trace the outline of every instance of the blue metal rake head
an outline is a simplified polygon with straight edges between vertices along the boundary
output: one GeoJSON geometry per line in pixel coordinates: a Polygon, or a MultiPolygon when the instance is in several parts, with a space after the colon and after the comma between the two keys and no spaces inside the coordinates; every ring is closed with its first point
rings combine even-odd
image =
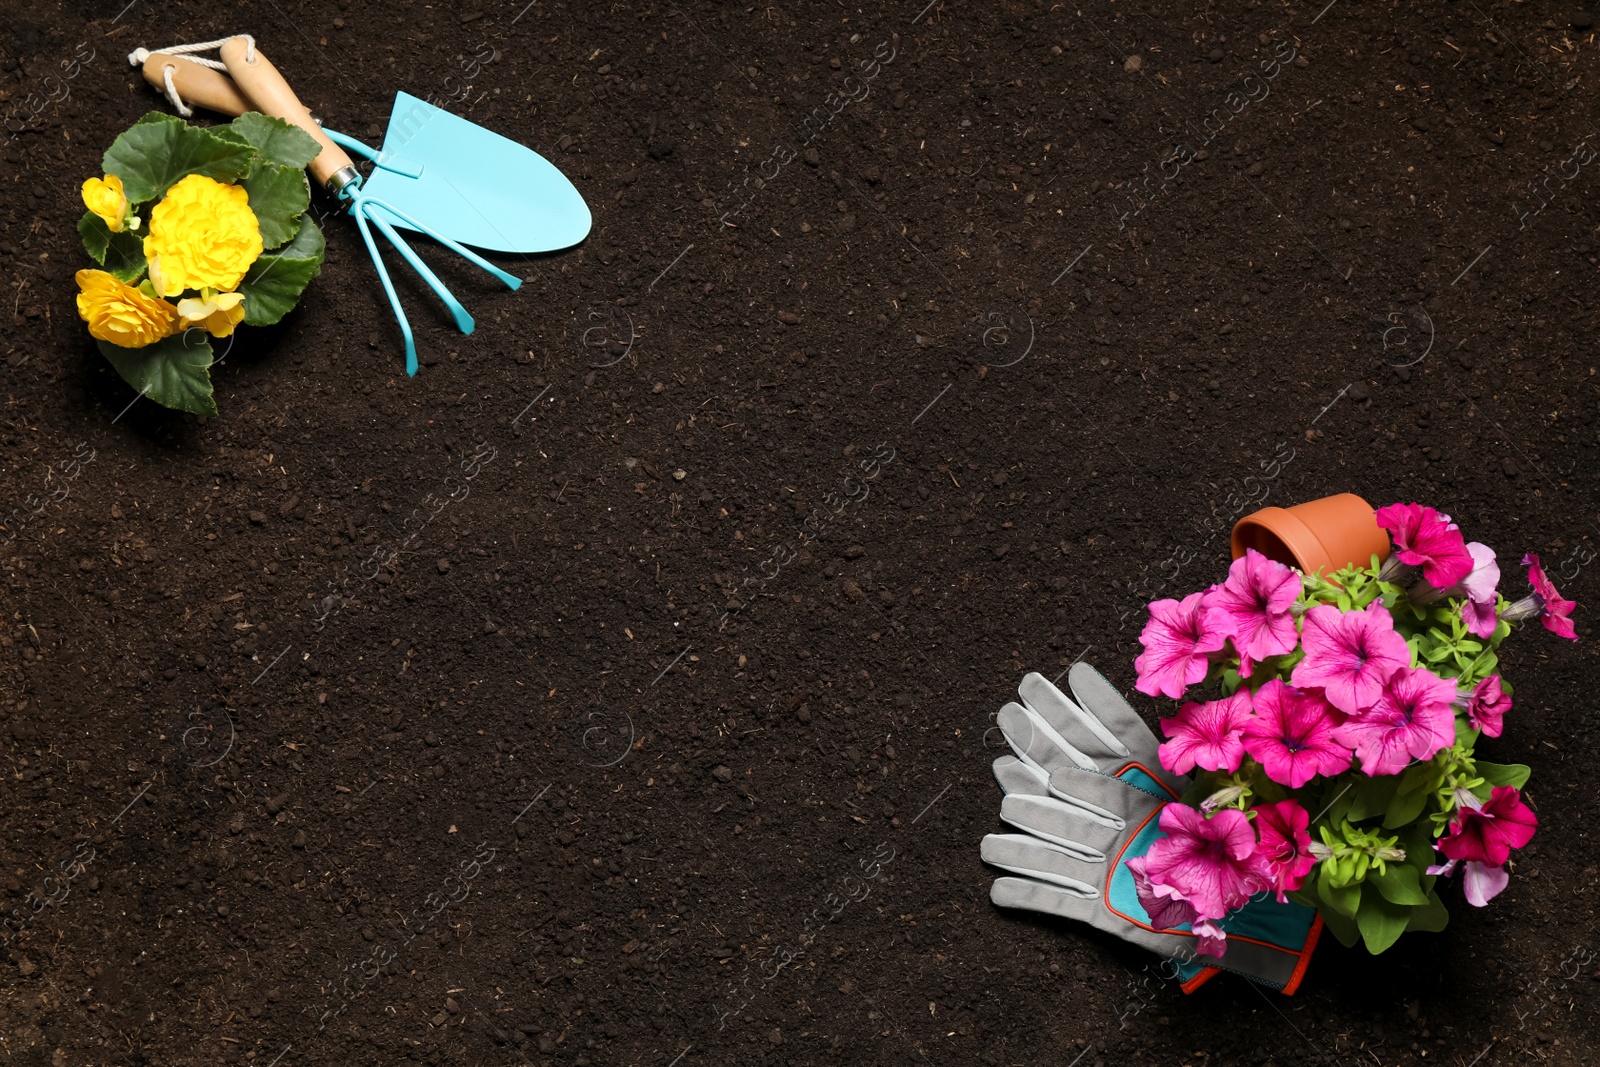
{"type": "MultiPolygon", "coordinates": [[[[501,269],[452,239],[423,224],[380,197],[367,194],[358,176],[343,186],[338,193],[359,228],[404,338],[407,374],[413,376],[417,373],[418,364],[413,333],[372,232],[373,227],[394,246],[448,308],[458,329],[464,334],[471,334],[476,327],[471,315],[449,289],[396,231],[388,216],[399,224],[427,235],[502,281],[512,290],[518,289],[523,281],[501,269]]],[[[389,164],[382,155],[348,137],[328,131],[329,137],[342,146],[372,159],[380,167],[389,164]]]]}

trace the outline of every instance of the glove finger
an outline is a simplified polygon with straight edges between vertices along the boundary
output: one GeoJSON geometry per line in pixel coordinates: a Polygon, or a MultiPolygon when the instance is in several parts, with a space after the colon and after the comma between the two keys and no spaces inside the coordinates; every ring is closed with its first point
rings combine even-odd
{"type": "Polygon", "coordinates": [[[993,771],[1000,786],[1006,795],[1018,794],[1022,795],[1049,796],[1049,778],[1047,774],[1035,766],[1012,756],[997,757],[993,764],[993,771]]]}
{"type": "Polygon", "coordinates": [[[1090,664],[1080,661],[1072,665],[1068,675],[1069,686],[1076,701],[1124,745],[1129,752],[1153,758],[1159,743],[1156,736],[1112,684],[1090,664]]]}
{"type": "Polygon", "coordinates": [[[1082,809],[1055,799],[1018,795],[1003,799],[1000,815],[1002,820],[1025,831],[1062,847],[1086,861],[1103,863],[1124,830],[1120,823],[1108,823],[1082,809]]]}
{"type": "Polygon", "coordinates": [[[998,713],[997,722],[1010,746],[1020,759],[1040,769],[1046,776],[1056,768],[1069,766],[1092,770],[1095,766],[1094,761],[1068,744],[1052,726],[1032,708],[1010,701],[998,713]]]}
{"type": "Polygon", "coordinates": [[[991,888],[991,901],[997,906],[1031,911],[1087,923],[1093,923],[1095,914],[1100,909],[1097,895],[1086,898],[1064,888],[1028,878],[1003,877],[995,880],[991,888]]]}
{"type": "Polygon", "coordinates": [[[1159,740],[1111,683],[1089,664],[1080,662],[1071,667],[1068,678],[1074,697],[1128,747],[1127,756],[1111,765],[1098,768],[1106,773],[1120,775],[1134,762],[1164,784],[1173,796],[1180,796],[1189,786],[1189,778],[1166,771],[1159,761],[1159,740]]]}
{"type": "Polygon", "coordinates": [[[1136,826],[1142,824],[1152,811],[1158,809],[1164,801],[1117,778],[1073,768],[1060,768],[1053,773],[1050,780],[1050,792],[1058,799],[1085,812],[1097,814],[1101,820],[1136,826]]]}
{"type": "Polygon", "coordinates": [[[1054,884],[1085,898],[1098,896],[1097,884],[1105,877],[1106,864],[1087,862],[1061,847],[1026,834],[991,834],[984,837],[981,844],[981,856],[984,862],[1018,874],[1054,884]]]}
{"type": "MultiPolygon", "coordinates": [[[[1094,711],[1069,698],[1051,682],[1038,673],[1028,673],[1019,687],[1019,693],[1025,703],[1048,723],[1057,741],[1085,757],[1090,763],[1078,762],[1087,769],[1109,771],[1128,757],[1131,751],[1117,733],[1118,725],[1126,727],[1126,723],[1106,722],[1094,711]]],[[[1134,715],[1133,722],[1143,729],[1143,724],[1134,715]]],[[[1134,713],[1123,704],[1130,716],[1134,713]]]]}

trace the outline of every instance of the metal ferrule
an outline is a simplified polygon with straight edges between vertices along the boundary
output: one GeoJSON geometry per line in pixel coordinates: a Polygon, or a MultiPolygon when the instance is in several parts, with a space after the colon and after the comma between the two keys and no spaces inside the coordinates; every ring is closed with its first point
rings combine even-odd
{"type": "Polygon", "coordinates": [[[324,182],[326,190],[336,198],[341,198],[346,188],[354,185],[359,186],[362,177],[353,165],[340,168],[324,182]]]}

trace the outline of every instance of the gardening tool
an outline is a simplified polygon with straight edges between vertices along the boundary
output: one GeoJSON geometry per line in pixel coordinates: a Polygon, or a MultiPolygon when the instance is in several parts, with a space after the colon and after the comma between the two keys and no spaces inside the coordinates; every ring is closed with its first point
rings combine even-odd
{"type": "Polygon", "coordinates": [[[998,877],[990,893],[994,904],[1078,920],[1181,963],[1173,973],[1186,993],[1193,991],[1223,968],[1291,995],[1298,987],[1323,925],[1316,910],[1296,903],[1279,903],[1269,895],[1247,904],[1221,922],[1228,934],[1224,956],[1212,966],[1200,962],[1194,951],[1195,935],[1186,928],[1156,930],[1139,900],[1124,860],[1141,856],[1162,836],[1156,818],[1167,803],[1178,800],[1189,781],[1160,767],[1157,739],[1119,693],[1092,666],[1079,662],[1069,672],[1070,699],[1037,672],[1026,675],[1018,690],[1023,703],[1008,703],[998,715],[998,726],[1015,755],[999,757],[992,768],[1005,794],[1000,817],[1024,833],[986,835],[981,845],[982,860],[1021,877],[998,877]]]}
{"type": "Polygon", "coordinates": [[[140,49],[130,56],[151,83],[165,89],[180,111],[188,113],[183,97],[232,115],[255,109],[300,126],[323,146],[308,168],[318,184],[345,203],[356,220],[404,336],[408,375],[417,373],[414,336],[369,228],[375,225],[444,302],[462,333],[472,333],[473,318],[394,229],[398,227],[428,234],[516,290],[522,282],[463,247],[464,242],[495,251],[549,252],[582,240],[592,221],[582,198],[561,173],[530,150],[404,93],[398,93],[386,141],[396,151],[380,152],[342,134],[322,129],[247,35],[150,53],[140,49]],[[345,148],[374,161],[373,175],[363,180],[345,148]],[[223,63],[177,55],[220,46],[223,63]]]}

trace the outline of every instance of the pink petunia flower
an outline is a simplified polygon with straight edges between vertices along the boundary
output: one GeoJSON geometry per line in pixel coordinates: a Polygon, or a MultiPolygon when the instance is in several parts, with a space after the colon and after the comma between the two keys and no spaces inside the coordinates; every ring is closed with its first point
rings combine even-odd
{"type": "Polygon", "coordinates": [[[1302,591],[1302,580],[1292,569],[1248,548],[1245,555],[1231,563],[1228,580],[1206,592],[1203,605],[1208,623],[1232,639],[1240,660],[1239,675],[1248,678],[1258,660],[1292,651],[1298,643],[1298,634],[1290,609],[1302,591]]]}
{"type": "Polygon", "coordinates": [[[1318,605],[1305,614],[1302,636],[1305,658],[1292,670],[1291,681],[1298,688],[1324,688],[1328,701],[1345,714],[1355,714],[1372,705],[1382,691],[1384,683],[1396,670],[1411,665],[1411,652],[1403,637],[1395,631],[1392,617],[1379,601],[1374,601],[1363,611],[1344,612],[1332,605],[1318,605]]]}
{"type": "Polygon", "coordinates": [[[1472,725],[1491,738],[1501,736],[1503,729],[1503,717],[1512,707],[1511,697],[1503,691],[1500,675],[1492,675],[1480,681],[1471,691],[1459,691],[1454,701],[1455,707],[1465,710],[1472,725]]]}
{"type": "Polygon", "coordinates": [[[1453,860],[1474,861],[1498,868],[1507,861],[1513,848],[1521,848],[1531,840],[1538,822],[1536,815],[1521,801],[1519,790],[1509,786],[1497,786],[1492,789],[1490,800],[1483,804],[1467,790],[1457,789],[1458,812],[1451,824],[1451,833],[1436,843],[1438,851],[1453,860]]]}
{"type": "Polygon", "coordinates": [[[1448,588],[1468,575],[1474,564],[1458,528],[1434,509],[1414,503],[1406,504],[1395,503],[1378,509],[1375,514],[1377,524],[1389,532],[1394,544],[1395,554],[1401,562],[1422,568],[1425,579],[1436,588],[1448,588]]]}
{"type": "Polygon", "coordinates": [[[1287,902],[1286,893],[1300,888],[1317,860],[1311,853],[1311,838],[1308,831],[1310,815],[1301,805],[1291,799],[1275,803],[1259,805],[1253,809],[1256,815],[1255,826],[1259,839],[1257,852],[1267,860],[1278,901],[1287,902]]]}
{"type": "Polygon", "coordinates": [[[1254,714],[1243,728],[1242,746],[1263,768],[1271,781],[1298,789],[1318,775],[1333,776],[1348,769],[1352,759],[1351,749],[1333,739],[1335,730],[1343,718],[1318,692],[1293,689],[1277,679],[1271,679],[1254,695],[1254,714]]]}
{"type": "Polygon", "coordinates": [[[1201,919],[1220,919],[1249,900],[1251,894],[1272,884],[1265,857],[1256,856],[1256,838],[1247,815],[1236,809],[1226,809],[1209,818],[1197,809],[1173,802],[1162,809],[1159,826],[1166,836],[1154,843],[1144,857],[1143,869],[1152,887],[1168,886],[1177,891],[1201,919]]]}
{"type": "Polygon", "coordinates": [[[1410,761],[1429,758],[1455,740],[1455,721],[1452,703],[1456,694],[1454,683],[1424,668],[1402,668],[1393,673],[1373,706],[1335,729],[1334,739],[1354,749],[1367,776],[1398,774],[1410,761]]]}
{"type": "Polygon", "coordinates": [[[1538,554],[1526,554],[1522,562],[1529,567],[1528,579],[1534,588],[1534,593],[1509,606],[1501,617],[1514,621],[1540,616],[1545,627],[1552,632],[1571,640],[1578,640],[1570,615],[1577,604],[1561,597],[1550,579],[1544,572],[1538,554]]]}
{"type": "Polygon", "coordinates": [[[1186,702],[1177,715],[1161,721],[1162,732],[1170,739],[1159,746],[1158,755],[1162,766],[1175,773],[1189,773],[1197,766],[1210,771],[1235,772],[1242,761],[1245,750],[1240,741],[1240,731],[1250,717],[1251,698],[1248,690],[1242,689],[1230,697],[1205,703],[1186,702]]]}
{"type": "MultiPolygon", "coordinates": [[[[1493,867],[1477,861],[1466,861],[1463,865],[1463,891],[1468,902],[1477,907],[1484,907],[1509,884],[1509,874],[1501,867],[1493,867]]],[[[1452,859],[1443,864],[1429,866],[1426,870],[1427,874],[1447,877],[1453,874],[1458,864],[1457,860],[1452,859]]]]}
{"type": "Polygon", "coordinates": [[[1151,696],[1164,695],[1174,699],[1181,698],[1186,688],[1204,678],[1209,666],[1207,654],[1219,651],[1226,641],[1226,635],[1206,622],[1202,605],[1205,592],[1196,592],[1180,601],[1169,599],[1154,601],[1149,605],[1150,617],[1139,638],[1145,650],[1134,662],[1138,673],[1136,689],[1151,696]]]}
{"type": "Polygon", "coordinates": [[[1139,857],[1125,862],[1134,877],[1136,894],[1155,928],[1166,930],[1188,924],[1197,937],[1196,954],[1212,956],[1219,959],[1225,954],[1226,934],[1213,920],[1201,918],[1180,889],[1170,885],[1152,883],[1145,870],[1146,857],[1139,857]]]}

